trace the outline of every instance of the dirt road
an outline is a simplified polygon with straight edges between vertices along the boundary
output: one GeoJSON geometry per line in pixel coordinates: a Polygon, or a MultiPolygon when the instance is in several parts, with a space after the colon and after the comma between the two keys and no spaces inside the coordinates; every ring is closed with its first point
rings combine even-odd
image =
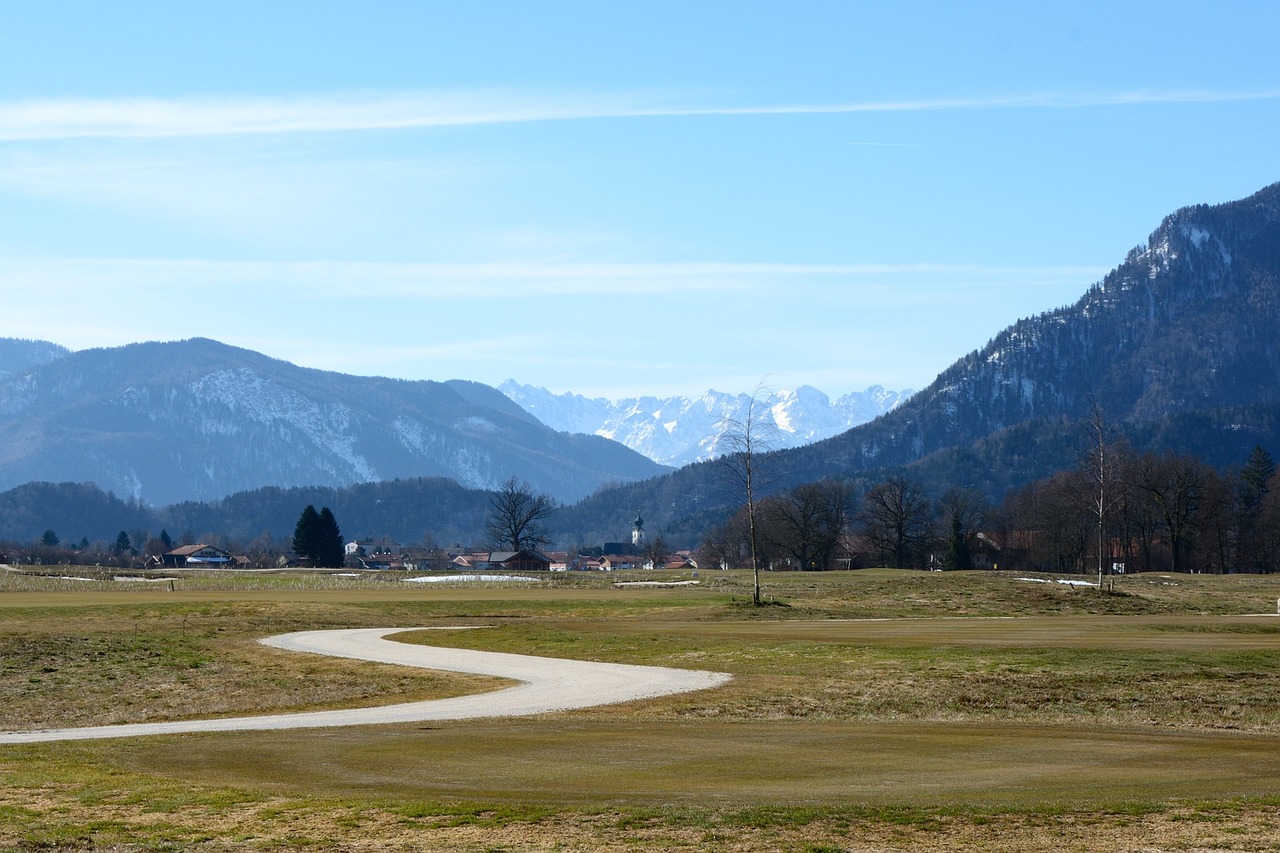
{"type": "Polygon", "coordinates": [[[424,668],[496,676],[521,681],[517,686],[482,694],[369,708],[18,732],[0,732],[0,744],[126,737],[180,733],[329,727],[527,715],[603,705],[711,688],[726,683],[732,677],[724,673],[669,668],[602,663],[414,645],[387,640],[387,636],[407,629],[381,628],[300,632],[267,638],[260,642],[282,649],[424,668]]]}

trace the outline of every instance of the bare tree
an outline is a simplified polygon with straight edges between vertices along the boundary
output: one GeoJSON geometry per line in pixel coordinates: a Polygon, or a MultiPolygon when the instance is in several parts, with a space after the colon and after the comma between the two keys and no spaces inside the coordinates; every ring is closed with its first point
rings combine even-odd
{"type": "Polygon", "coordinates": [[[646,561],[652,569],[660,569],[664,567],[671,555],[670,547],[663,536],[660,534],[651,538],[647,538],[643,546],[643,555],[646,561]]]}
{"type": "Polygon", "coordinates": [[[1236,512],[1235,497],[1230,480],[1210,468],[1202,493],[1200,512],[1200,525],[1202,533],[1199,539],[1200,564],[1209,566],[1214,573],[1225,574],[1229,572],[1232,564],[1236,512]]]}
{"type": "Polygon", "coordinates": [[[895,568],[905,568],[913,563],[928,537],[931,514],[930,503],[920,483],[898,475],[878,484],[866,494],[860,516],[860,528],[864,538],[885,556],[891,556],[895,568]]]}
{"type": "Polygon", "coordinates": [[[828,569],[833,556],[841,544],[850,522],[852,499],[851,489],[845,484],[827,480],[803,484],[767,500],[763,505],[766,528],[765,535],[771,544],[789,553],[800,569],[828,569]]]}
{"type": "Polygon", "coordinates": [[[741,418],[723,418],[720,423],[721,431],[720,440],[727,452],[718,460],[744,502],[747,513],[749,546],[753,576],[753,604],[761,605],[760,582],[760,544],[756,510],[759,491],[763,483],[758,467],[776,442],[777,427],[766,404],[766,394],[763,386],[756,387],[741,418]]]}
{"type": "Polygon", "coordinates": [[[738,566],[740,540],[734,534],[734,519],[731,518],[707,533],[697,550],[697,561],[700,566],[713,567],[724,569],[734,568],[738,566]]]}
{"type": "Polygon", "coordinates": [[[1102,589],[1105,557],[1107,553],[1105,534],[1107,517],[1121,500],[1120,451],[1114,438],[1112,428],[1106,421],[1099,405],[1095,403],[1091,407],[1089,420],[1090,436],[1090,447],[1085,457],[1083,466],[1092,487],[1090,507],[1096,521],[1098,590],[1102,589]]]}
{"type": "Polygon", "coordinates": [[[512,551],[538,548],[549,542],[549,534],[544,522],[557,509],[552,498],[542,494],[534,494],[531,486],[513,476],[506,481],[490,499],[490,509],[486,528],[491,541],[495,546],[508,547],[512,551]]]}
{"type": "Polygon", "coordinates": [[[1174,572],[1182,572],[1186,554],[1198,526],[1200,505],[1210,470],[1207,465],[1192,457],[1166,453],[1161,455],[1145,454],[1138,461],[1136,486],[1147,494],[1157,507],[1169,544],[1174,572]]]}
{"type": "Polygon", "coordinates": [[[990,512],[986,498],[976,490],[951,487],[938,502],[939,537],[946,545],[946,568],[956,570],[965,570],[973,568],[973,547],[990,512]]]}

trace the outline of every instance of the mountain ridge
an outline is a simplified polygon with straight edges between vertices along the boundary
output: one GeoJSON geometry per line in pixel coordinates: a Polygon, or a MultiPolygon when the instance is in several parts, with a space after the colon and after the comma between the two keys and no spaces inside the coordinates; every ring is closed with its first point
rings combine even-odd
{"type": "MultiPolygon", "coordinates": [[[[981,489],[998,501],[1001,491],[1074,464],[1079,457],[1081,428],[1093,407],[1149,447],[1202,457],[1214,465],[1242,464],[1247,453],[1225,460],[1246,442],[1280,450],[1276,411],[1280,409],[1280,188],[1277,182],[1239,201],[1185,207],[1165,217],[1148,238],[1073,304],[1019,320],[944,370],[934,381],[890,412],[838,435],[774,455],[776,489],[827,478],[864,482],[892,471],[947,478],[950,484],[981,489]]],[[[688,520],[722,515],[735,499],[709,465],[692,465],[637,487],[619,486],[574,506],[568,525],[589,529],[624,505],[640,509],[656,530],[695,528],[688,520]]]]}
{"type": "MultiPolygon", "coordinates": [[[[590,398],[572,392],[555,394],[543,388],[506,380],[497,388],[534,416],[555,429],[603,436],[621,443],[659,463],[676,467],[713,458],[721,452],[720,441],[728,420],[741,421],[753,400],[753,394],[731,394],[711,389],[698,398],[675,395],[668,397],[647,396],[614,400],[590,398]]],[[[913,391],[889,391],[876,384],[863,391],[846,394],[834,400],[818,389],[805,385],[794,390],[762,388],[757,401],[776,426],[777,447],[796,447],[835,435],[887,412],[909,397],[913,391]]]]}
{"type": "Polygon", "coordinates": [[[493,488],[513,475],[562,500],[575,500],[605,484],[646,478],[667,470],[619,445],[601,438],[564,436],[540,423],[494,389],[466,381],[436,382],[363,377],[310,369],[201,337],[179,342],[153,342],[67,353],[0,381],[0,489],[31,481],[89,481],[125,496],[155,504],[219,497],[260,486],[343,486],[398,477],[448,476],[471,488],[493,488]]]}
{"type": "MultiPolygon", "coordinates": [[[[874,420],[813,444],[767,454],[774,489],[829,477],[864,487],[885,474],[905,472],[934,484],[979,488],[998,500],[1004,491],[1076,463],[1083,424],[1094,407],[1130,437],[1136,449],[1158,449],[1196,456],[1214,465],[1242,464],[1250,445],[1280,450],[1280,230],[1280,184],[1273,184],[1240,201],[1185,207],[1164,218],[1148,239],[1072,304],[1017,321],[980,348],[960,357],[926,388],[874,420]]],[[[619,520],[643,514],[651,531],[685,543],[720,521],[739,501],[715,462],[696,462],[674,472],[599,489],[558,515],[556,529],[587,542],[617,533],[619,520]]],[[[11,433],[10,409],[27,405],[33,420],[46,416],[23,395],[40,391],[30,383],[73,358],[67,355],[24,376],[0,380],[0,454],[41,436],[11,433]]],[[[515,422],[529,426],[530,416],[508,400],[482,410],[491,416],[462,424],[476,432],[515,422]]],[[[63,416],[46,422],[53,429],[87,428],[63,416]]],[[[468,402],[445,383],[422,383],[422,388],[440,386],[457,405],[468,402]]],[[[467,384],[460,391],[478,398],[501,391],[467,384]]],[[[377,380],[389,394],[401,380],[377,380]]],[[[65,375],[69,389],[84,374],[65,375]]],[[[545,426],[541,435],[563,435],[545,426]]],[[[90,414],[112,415],[110,406],[90,414]]]]}

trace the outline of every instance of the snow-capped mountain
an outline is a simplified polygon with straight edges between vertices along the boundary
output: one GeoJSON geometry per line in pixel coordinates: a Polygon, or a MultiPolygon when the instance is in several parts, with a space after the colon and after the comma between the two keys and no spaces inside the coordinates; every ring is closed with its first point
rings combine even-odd
{"type": "Polygon", "coordinates": [[[60,348],[0,340],[0,484],[0,490],[33,481],[93,482],[122,496],[155,506],[187,500],[208,500],[264,486],[342,486],[400,478],[448,477],[469,488],[492,489],[513,475],[561,501],[574,501],[606,484],[645,479],[665,470],[641,455],[596,436],[567,434],[547,428],[493,388],[469,381],[420,382],[353,376],[308,369],[205,339],[68,352],[60,348]]]}
{"type": "MultiPolygon", "coordinates": [[[[751,394],[732,394],[711,390],[699,398],[650,396],[612,401],[569,393],[555,394],[543,388],[506,381],[498,389],[546,425],[561,431],[599,435],[616,441],[662,464],[678,466],[715,457],[726,420],[742,421],[752,400],[751,394]]],[[[794,447],[831,437],[893,409],[914,392],[892,391],[876,386],[831,400],[826,394],[808,385],[792,391],[782,390],[767,393],[760,399],[777,429],[777,447],[794,447]]]]}

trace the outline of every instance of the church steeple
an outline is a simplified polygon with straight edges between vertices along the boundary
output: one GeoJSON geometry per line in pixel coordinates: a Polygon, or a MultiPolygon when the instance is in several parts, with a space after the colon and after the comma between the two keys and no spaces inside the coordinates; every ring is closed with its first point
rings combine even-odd
{"type": "Polygon", "coordinates": [[[645,535],[643,528],[644,523],[642,517],[638,514],[633,524],[632,539],[632,545],[638,547],[644,545],[645,535]]]}

